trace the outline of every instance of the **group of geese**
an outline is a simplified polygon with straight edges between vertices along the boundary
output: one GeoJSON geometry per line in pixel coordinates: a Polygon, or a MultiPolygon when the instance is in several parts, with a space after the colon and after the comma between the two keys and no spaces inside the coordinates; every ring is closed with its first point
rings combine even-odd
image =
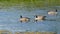
{"type": "MultiPolygon", "coordinates": [[[[42,21],[46,20],[46,18],[45,20],[46,16],[38,15],[35,16],[35,21],[42,21]]],[[[30,18],[26,17],[24,17],[20,16],[20,22],[26,22],[30,21],[30,18]]],[[[52,10],[48,11],[48,15],[57,15],[57,8],[56,10],[52,10]]]]}

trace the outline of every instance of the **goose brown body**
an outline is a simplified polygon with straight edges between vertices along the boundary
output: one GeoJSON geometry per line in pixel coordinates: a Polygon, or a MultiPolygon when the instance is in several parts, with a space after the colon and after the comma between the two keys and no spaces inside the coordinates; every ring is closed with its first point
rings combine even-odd
{"type": "Polygon", "coordinates": [[[41,21],[45,20],[45,17],[47,16],[39,16],[35,17],[36,22],[37,21],[41,21]]]}
{"type": "Polygon", "coordinates": [[[22,22],[28,22],[29,20],[29,18],[27,17],[21,17],[20,20],[22,22]]]}
{"type": "Polygon", "coordinates": [[[57,9],[56,11],[52,10],[47,13],[50,15],[57,15],[57,9]]]}

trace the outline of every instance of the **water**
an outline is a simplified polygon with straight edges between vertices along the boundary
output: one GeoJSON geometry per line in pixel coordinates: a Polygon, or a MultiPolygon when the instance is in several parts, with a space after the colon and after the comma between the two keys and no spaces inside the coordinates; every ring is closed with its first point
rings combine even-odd
{"type": "Polygon", "coordinates": [[[0,9],[0,30],[8,30],[14,32],[18,31],[23,32],[28,32],[26,31],[31,32],[31,31],[34,32],[38,31],[41,32],[58,32],[58,34],[59,34],[60,30],[60,20],[59,22],[60,18],[60,13],[59,15],[60,11],[59,9],[58,11],[58,15],[56,16],[52,16],[47,14],[48,10],[46,10],[48,9],[44,10],[39,9],[33,10],[31,12],[24,10],[18,10],[15,8],[12,8],[8,9],[0,9]],[[47,16],[46,19],[48,19],[42,22],[35,22],[34,19],[35,14],[36,15],[43,15],[47,16]],[[21,14],[23,17],[29,17],[30,19],[31,20],[27,23],[21,23],[19,20],[21,14]]]}

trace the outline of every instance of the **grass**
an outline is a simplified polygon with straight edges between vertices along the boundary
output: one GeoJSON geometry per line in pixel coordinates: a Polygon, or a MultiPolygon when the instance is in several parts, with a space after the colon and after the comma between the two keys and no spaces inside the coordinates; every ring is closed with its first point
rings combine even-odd
{"type": "Polygon", "coordinates": [[[47,7],[56,6],[60,6],[60,0],[0,0],[0,8],[6,8],[19,5],[19,7],[22,6],[21,8],[24,7],[22,8],[27,8],[31,9],[34,8],[32,9],[36,8],[47,7]]]}

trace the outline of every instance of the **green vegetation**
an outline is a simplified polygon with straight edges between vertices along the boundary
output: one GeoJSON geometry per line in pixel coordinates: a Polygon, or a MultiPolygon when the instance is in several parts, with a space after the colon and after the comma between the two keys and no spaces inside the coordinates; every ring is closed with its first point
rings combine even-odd
{"type": "Polygon", "coordinates": [[[36,8],[47,7],[56,6],[60,6],[60,0],[0,0],[0,8],[5,8],[13,6],[19,6],[20,8],[24,7],[22,8],[30,8],[28,9],[34,8],[32,9],[36,8]]]}

